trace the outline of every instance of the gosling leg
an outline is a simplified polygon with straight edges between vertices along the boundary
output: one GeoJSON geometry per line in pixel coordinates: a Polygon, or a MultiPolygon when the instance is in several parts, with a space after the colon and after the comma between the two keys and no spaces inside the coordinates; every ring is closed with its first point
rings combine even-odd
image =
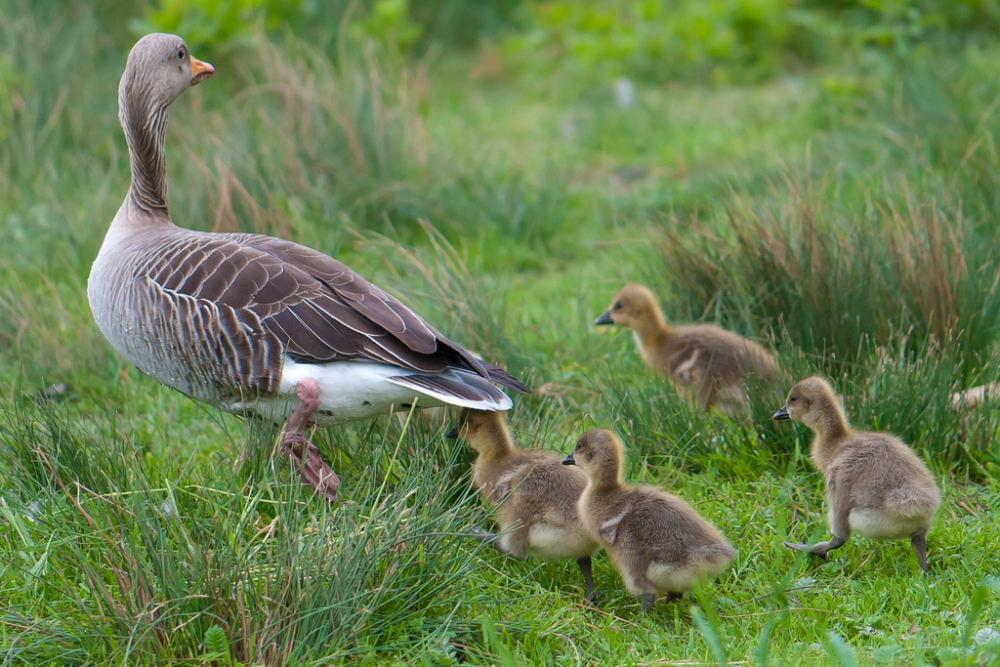
{"type": "Polygon", "coordinates": [[[306,436],[306,431],[319,405],[320,388],[317,381],[312,378],[307,378],[296,384],[296,394],[300,402],[288,419],[282,441],[282,449],[294,462],[304,482],[314,488],[317,493],[321,493],[327,501],[334,501],[340,483],[339,478],[324,460],[318,449],[306,436]]]}
{"type": "Polygon", "coordinates": [[[590,556],[586,556],[576,561],[584,578],[585,592],[585,600],[591,603],[595,603],[595,592],[592,574],[592,565],[590,556]]]}
{"type": "MultiPolygon", "coordinates": [[[[783,542],[786,547],[810,553],[825,559],[829,552],[842,546],[850,535],[849,514],[850,506],[842,501],[835,503],[832,509],[830,527],[833,534],[830,540],[811,545],[783,542]]],[[[836,478],[830,477],[827,482],[829,488],[835,490],[836,478]]]]}
{"type": "Polygon", "coordinates": [[[911,544],[918,558],[919,565],[921,569],[925,574],[929,573],[927,562],[926,543],[926,529],[911,537],[911,544]]]}
{"type": "Polygon", "coordinates": [[[641,596],[641,608],[642,612],[647,612],[651,611],[654,605],[656,598],[656,593],[646,593],[641,596]]]}

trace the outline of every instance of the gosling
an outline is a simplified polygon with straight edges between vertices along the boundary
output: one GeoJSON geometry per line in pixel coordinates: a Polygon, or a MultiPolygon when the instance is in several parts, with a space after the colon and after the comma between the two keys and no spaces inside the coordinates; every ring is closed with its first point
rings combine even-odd
{"type": "Polygon", "coordinates": [[[475,537],[490,544],[502,553],[519,559],[528,556],[549,560],[575,559],[584,578],[585,598],[593,603],[595,594],[592,576],[591,557],[599,546],[583,526],[577,511],[577,502],[586,485],[586,477],[581,471],[562,467],[560,455],[551,452],[517,449],[506,427],[503,413],[471,410],[463,410],[459,424],[450,435],[464,438],[479,454],[473,466],[473,484],[487,504],[496,506],[495,518],[500,530],[500,536],[477,528],[475,537]]]}
{"type": "Polygon", "coordinates": [[[649,366],[666,375],[681,395],[691,402],[707,408],[714,407],[724,414],[734,417],[749,412],[747,380],[753,378],[763,386],[777,384],[778,366],[772,354],[756,343],[715,325],[672,326],[667,324],[652,291],[643,285],[629,284],[620,290],[607,310],[595,320],[595,325],[618,325],[632,329],[642,359],[649,366]]]}
{"type": "Polygon", "coordinates": [[[737,553],[721,533],[682,499],[653,488],[624,485],[621,478],[622,445],[617,436],[609,430],[592,429],[581,436],[573,452],[563,460],[565,465],[577,465],[587,475],[588,483],[577,505],[584,525],[606,550],[620,574],[629,593],[641,597],[643,612],[652,609],[658,593],[668,593],[668,599],[679,599],[682,594],[691,590],[696,581],[712,579],[726,568],[737,553]]]}
{"type": "Polygon", "coordinates": [[[997,400],[1000,400],[1000,382],[992,382],[987,384],[974,387],[969,389],[954,393],[951,398],[951,404],[954,409],[974,409],[978,407],[982,404],[997,400]]]}
{"type": "Polygon", "coordinates": [[[773,415],[774,420],[794,420],[802,422],[816,433],[811,449],[811,457],[816,468],[825,476],[831,540],[810,545],[785,542],[785,546],[822,557],[845,544],[852,532],[874,539],[909,538],[922,570],[927,573],[926,534],[940,502],[939,489],[924,464],[908,446],[892,434],[855,431],[849,426],[840,403],[831,386],[822,378],[814,376],[800,381],[791,388],[784,406],[773,415]]]}

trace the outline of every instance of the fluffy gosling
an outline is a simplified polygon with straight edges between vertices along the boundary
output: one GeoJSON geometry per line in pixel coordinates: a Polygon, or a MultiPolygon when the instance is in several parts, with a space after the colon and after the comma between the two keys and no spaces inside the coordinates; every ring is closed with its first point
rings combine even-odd
{"type": "Polygon", "coordinates": [[[622,288],[614,298],[607,311],[596,319],[595,325],[618,325],[632,329],[641,357],[646,364],[666,375],[679,392],[690,401],[708,408],[713,407],[730,416],[745,415],[750,407],[746,381],[753,376],[762,384],[774,385],[778,377],[778,366],[772,354],[756,343],[714,325],[671,326],[667,324],[652,291],[643,285],[629,284],[622,288]]]}
{"type": "Polygon", "coordinates": [[[653,488],[624,485],[621,478],[622,444],[614,432],[593,428],[582,435],[571,454],[564,459],[563,464],[579,466],[588,477],[588,484],[579,500],[579,513],[584,525],[606,550],[621,575],[628,593],[642,598],[642,611],[650,611],[659,592],[668,593],[668,599],[676,599],[691,589],[696,581],[716,577],[737,553],[719,531],[682,499],[653,488]]]}
{"type": "Polygon", "coordinates": [[[451,433],[456,437],[463,437],[479,454],[473,466],[473,484],[487,504],[496,506],[495,518],[501,532],[500,536],[479,529],[476,538],[489,543],[504,554],[518,558],[532,556],[548,560],[575,559],[584,577],[585,598],[591,602],[595,599],[590,556],[598,549],[598,544],[583,527],[577,512],[577,502],[586,485],[586,477],[580,471],[563,467],[559,454],[536,450],[520,450],[515,446],[506,426],[503,413],[469,410],[463,410],[459,425],[451,433]]]}
{"type": "Polygon", "coordinates": [[[844,545],[853,532],[868,538],[885,539],[909,538],[922,570],[927,573],[926,534],[940,502],[940,491],[925,465],[907,445],[892,434],[856,431],[849,426],[840,402],[831,387],[823,378],[813,376],[800,381],[791,388],[784,406],[773,415],[774,420],[792,419],[801,422],[817,433],[811,447],[812,462],[825,477],[829,525],[833,535],[830,540],[812,545],[785,543],[788,547],[825,557],[832,550],[844,545]]]}
{"type": "Polygon", "coordinates": [[[1000,382],[992,382],[987,384],[978,386],[952,394],[951,400],[951,404],[954,409],[972,409],[976,408],[983,403],[1000,400],[1000,382]]]}

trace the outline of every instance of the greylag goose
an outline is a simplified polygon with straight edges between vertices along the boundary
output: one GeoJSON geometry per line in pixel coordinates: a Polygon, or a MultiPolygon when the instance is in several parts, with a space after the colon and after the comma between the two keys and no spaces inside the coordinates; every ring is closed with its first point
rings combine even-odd
{"type": "Polygon", "coordinates": [[[494,507],[496,519],[501,531],[499,535],[479,529],[474,530],[477,538],[490,544],[500,552],[518,559],[528,556],[549,560],[575,559],[584,577],[585,599],[594,602],[591,555],[597,550],[597,543],[584,529],[577,511],[577,502],[586,485],[586,477],[581,471],[561,465],[561,456],[553,452],[518,449],[511,437],[502,413],[467,410],[463,410],[459,424],[449,435],[453,437],[463,437],[479,455],[473,466],[472,485],[479,490],[485,503],[494,507]]]}
{"type": "Polygon", "coordinates": [[[840,401],[827,381],[815,375],[797,382],[790,390],[784,406],[774,413],[773,420],[798,420],[817,433],[811,447],[812,462],[825,477],[831,539],[811,545],[785,542],[785,546],[826,558],[829,552],[844,545],[853,532],[869,538],[880,539],[909,538],[922,570],[927,573],[926,534],[940,502],[940,492],[928,469],[910,447],[892,434],[856,431],[849,426],[840,401]]]}
{"type": "Polygon", "coordinates": [[[500,368],[483,362],[441,334],[411,310],[340,262],[315,250],[284,240],[256,234],[198,232],[177,227],[168,214],[164,142],[169,104],[185,90],[212,75],[214,67],[191,56],[180,36],[152,33],[141,38],[130,51],[119,88],[119,115],[129,150],[132,184],[104,239],[88,280],[88,299],[96,323],[114,348],[143,372],[190,397],[231,412],[287,423],[281,445],[296,463],[304,480],[330,500],[335,496],[340,481],[305,434],[309,425],[366,419],[397,409],[447,404],[487,411],[509,410],[512,401],[491,382],[519,391],[528,389],[500,368]]]}
{"type": "Polygon", "coordinates": [[[714,408],[730,416],[746,414],[750,408],[747,381],[753,378],[763,387],[774,386],[779,374],[778,365],[770,352],[754,342],[714,325],[675,326],[667,324],[652,291],[644,285],[628,284],[617,293],[608,309],[595,320],[595,325],[616,325],[632,329],[642,360],[649,366],[664,374],[683,397],[706,408],[714,408]]]}
{"type": "Polygon", "coordinates": [[[584,526],[606,551],[620,573],[628,593],[641,597],[643,611],[651,611],[658,593],[668,593],[668,599],[676,600],[692,589],[696,582],[713,578],[723,571],[735,556],[736,551],[719,531],[684,500],[655,488],[625,484],[622,480],[623,447],[619,438],[608,429],[592,429],[581,436],[572,453],[563,460],[563,465],[579,465],[589,480],[578,502],[579,515],[584,526]]]}

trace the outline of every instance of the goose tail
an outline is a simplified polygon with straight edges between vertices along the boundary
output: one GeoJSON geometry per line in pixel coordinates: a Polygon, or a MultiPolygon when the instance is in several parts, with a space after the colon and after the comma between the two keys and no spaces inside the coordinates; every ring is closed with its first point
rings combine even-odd
{"type": "Polygon", "coordinates": [[[484,363],[489,379],[505,387],[521,393],[531,393],[531,389],[504,369],[485,361],[484,363]]]}
{"type": "Polygon", "coordinates": [[[447,404],[479,410],[502,411],[512,408],[512,400],[488,380],[473,372],[453,368],[450,372],[438,374],[423,374],[419,373],[386,377],[388,382],[411,389],[447,404]]]}

